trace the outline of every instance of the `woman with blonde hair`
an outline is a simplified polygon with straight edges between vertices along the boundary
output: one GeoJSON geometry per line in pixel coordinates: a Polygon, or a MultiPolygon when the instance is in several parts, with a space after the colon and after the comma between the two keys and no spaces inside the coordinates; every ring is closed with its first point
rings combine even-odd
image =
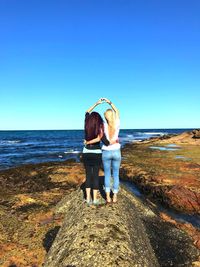
{"type": "Polygon", "coordinates": [[[117,201],[117,194],[119,190],[119,171],[121,160],[121,153],[119,141],[114,143],[113,144],[113,140],[119,140],[120,120],[119,115],[119,111],[116,107],[111,101],[106,98],[103,98],[104,101],[110,105],[112,109],[107,109],[104,114],[105,119],[106,121],[104,124],[104,131],[106,138],[110,141],[110,145],[107,146],[103,145],[102,150],[102,159],[104,168],[105,182],[105,187],[106,197],[107,203],[111,203],[110,188],[111,169],[112,167],[113,185],[113,198],[112,200],[115,204],[117,201]]]}

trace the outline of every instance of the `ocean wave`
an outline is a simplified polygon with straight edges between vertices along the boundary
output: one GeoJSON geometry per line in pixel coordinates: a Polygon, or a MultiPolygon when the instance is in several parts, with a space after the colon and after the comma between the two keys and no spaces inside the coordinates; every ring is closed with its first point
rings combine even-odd
{"type": "Polygon", "coordinates": [[[149,135],[164,135],[166,133],[160,132],[147,132],[142,134],[149,135]]]}
{"type": "Polygon", "coordinates": [[[0,145],[13,144],[21,143],[23,141],[19,140],[1,140],[0,143],[0,145]]]}
{"type": "Polygon", "coordinates": [[[135,136],[132,134],[127,134],[126,137],[128,137],[131,138],[129,137],[133,138],[135,136]]]}
{"type": "Polygon", "coordinates": [[[66,151],[63,153],[68,154],[76,154],[81,153],[81,151],[71,150],[70,151],[66,151]]]}
{"type": "MultiPolygon", "coordinates": [[[[75,131],[69,130],[65,131],[32,131],[0,132],[0,169],[7,167],[11,167],[16,166],[27,163],[36,163],[56,161],[61,161],[70,158],[79,158],[80,153],[82,152],[83,144],[84,131],[75,130],[75,131]]],[[[128,143],[132,143],[145,140],[152,137],[157,137],[161,136],[165,134],[172,133],[176,134],[185,131],[184,129],[131,129],[123,130],[123,128],[120,132],[119,139],[120,144],[123,146],[128,143]]],[[[177,147],[168,147],[168,149],[177,149],[177,147]]]]}
{"type": "Polygon", "coordinates": [[[122,136],[118,139],[121,141],[126,140],[137,140],[143,138],[142,136],[128,135],[124,136],[122,136]]]}
{"type": "Polygon", "coordinates": [[[120,141],[119,139],[120,142],[126,141],[135,140],[135,138],[133,136],[132,138],[128,137],[120,137],[120,141]]]}

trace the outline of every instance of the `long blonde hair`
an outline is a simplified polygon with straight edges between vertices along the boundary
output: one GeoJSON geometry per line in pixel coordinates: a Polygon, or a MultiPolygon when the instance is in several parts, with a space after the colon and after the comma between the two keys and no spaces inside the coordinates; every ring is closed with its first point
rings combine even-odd
{"type": "Polygon", "coordinates": [[[114,135],[114,134],[116,130],[116,117],[115,113],[112,109],[108,109],[104,112],[104,116],[107,122],[108,126],[108,131],[109,139],[111,140],[114,135]]]}

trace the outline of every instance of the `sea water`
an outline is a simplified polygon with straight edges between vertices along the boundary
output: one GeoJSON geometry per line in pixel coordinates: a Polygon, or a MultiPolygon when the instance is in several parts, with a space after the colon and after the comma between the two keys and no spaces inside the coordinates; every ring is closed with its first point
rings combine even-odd
{"type": "MultiPolygon", "coordinates": [[[[81,153],[83,146],[84,134],[84,130],[37,130],[31,131],[0,131],[0,169],[6,169],[12,167],[19,166],[23,164],[30,164],[54,161],[62,161],[73,158],[78,161],[79,159],[79,154],[81,153]]],[[[144,140],[153,137],[157,137],[162,136],[168,134],[178,134],[183,132],[193,130],[191,129],[144,129],[140,130],[134,129],[122,129],[119,136],[122,147],[127,143],[144,140]]]]}

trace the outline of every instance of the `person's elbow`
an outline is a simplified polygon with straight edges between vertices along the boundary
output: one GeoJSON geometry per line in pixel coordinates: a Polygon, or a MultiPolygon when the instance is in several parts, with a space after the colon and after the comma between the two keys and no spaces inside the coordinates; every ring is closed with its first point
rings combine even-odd
{"type": "Polygon", "coordinates": [[[111,143],[107,140],[108,141],[104,141],[104,144],[107,146],[109,146],[111,143]]]}

